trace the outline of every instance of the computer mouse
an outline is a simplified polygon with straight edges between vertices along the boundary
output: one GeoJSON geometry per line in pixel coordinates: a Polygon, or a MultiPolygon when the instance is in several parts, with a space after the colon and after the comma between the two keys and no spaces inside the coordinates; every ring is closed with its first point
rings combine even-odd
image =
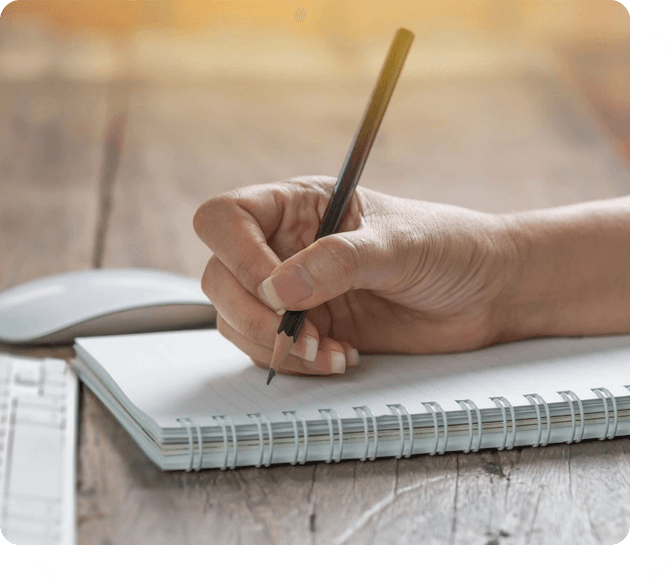
{"type": "Polygon", "coordinates": [[[122,269],[99,269],[70,272],[41,278],[10,288],[0,294],[0,341],[13,344],[65,344],[73,342],[75,337],[215,327],[216,313],[210,302],[201,290],[199,280],[165,271],[137,268],[122,269]]]}

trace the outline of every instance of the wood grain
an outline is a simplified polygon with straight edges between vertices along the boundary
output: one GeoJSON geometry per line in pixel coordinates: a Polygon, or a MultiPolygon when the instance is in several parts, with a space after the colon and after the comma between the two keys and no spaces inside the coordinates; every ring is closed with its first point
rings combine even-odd
{"type": "MultiPolygon", "coordinates": [[[[601,127],[595,122],[586,105],[548,76],[529,73],[513,78],[471,79],[454,77],[437,81],[402,80],[385,117],[360,184],[389,194],[448,203],[491,212],[528,209],[628,194],[629,173],[619,162],[601,127]]],[[[234,81],[220,86],[206,86],[196,90],[166,86],[150,86],[134,91],[130,99],[129,124],[119,178],[117,211],[112,215],[118,233],[111,236],[108,260],[144,262],[157,256],[151,226],[161,233],[161,243],[172,243],[171,268],[192,271],[193,252],[202,261],[197,245],[182,244],[177,251],[169,233],[171,225],[161,218],[163,207],[175,204],[176,226],[190,227],[191,210],[208,197],[240,186],[310,174],[337,175],[373,84],[356,82],[342,86],[330,83],[234,81]],[[146,195],[141,217],[150,220],[141,237],[130,240],[125,233],[137,228],[139,195],[146,195]]]]}
{"type": "MultiPolygon", "coordinates": [[[[22,82],[0,81],[0,256],[0,291],[45,275],[91,267],[96,224],[99,169],[103,152],[102,140],[106,109],[106,91],[100,87],[73,84],[61,79],[42,79],[22,82]]],[[[52,356],[66,358],[72,357],[72,349],[67,347],[55,348],[16,347],[0,344],[0,351],[21,355],[52,356]]]]}
{"type": "Polygon", "coordinates": [[[0,290],[42,276],[91,266],[97,207],[99,170],[103,148],[102,139],[106,108],[106,92],[99,87],[75,85],[54,79],[29,82],[0,82],[0,179],[2,183],[2,200],[0,204],[0,290]]]}

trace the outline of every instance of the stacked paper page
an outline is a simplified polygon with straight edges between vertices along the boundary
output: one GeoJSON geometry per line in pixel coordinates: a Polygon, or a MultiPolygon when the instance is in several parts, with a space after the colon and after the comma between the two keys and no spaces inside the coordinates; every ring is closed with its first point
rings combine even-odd
{"type": "Polygon", "coordinates": [[[524,394],[537,393],[548,402],[563,402],[558,391],[573,390],[583,399],[597,399],[591,389],[604,386],[615,395],[629,395],[621,386],[629,384],[629,336],[539,339],[493,346],[479,351],[444,355],[362,355],[360,367],[350,369],[343,375],[316,377],[278,375],[270,385],[266,386],[266,370],[255,366],[248,357],[214,330],[202,330],[77,339],[77,351],[98,374],[105,373],[118,385],[124,397],[162,428],[176,427],[178,418],[191,417],[206,425],[212,415],[229,415],[238,423],[253,423],[247,415],[261,412],[271,420],[284,420],[283,411],[296,410],[309,420],[320,419],[319,409],[335,408],[343,418],[357,417],[353,407],[368,406],[375,415],[390,414],[387,404],[401,404],[411,413],[425,413],[423,402],[437,401],[447,410],[458,409],[457,400],[471,399],[479,408],[494,407],[491,397],[504,396],[513,406],[530,405],[524,394]]]}

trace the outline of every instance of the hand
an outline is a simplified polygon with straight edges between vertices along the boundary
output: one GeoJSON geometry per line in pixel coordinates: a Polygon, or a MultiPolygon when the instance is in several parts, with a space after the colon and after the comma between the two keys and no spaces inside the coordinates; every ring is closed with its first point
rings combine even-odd
{"type": "Polygon", "coordinates": [[[268,367],[282,310],[309,310],[308,317],[282,371],[292,373],[338,373],[359,362],[358,352],[432,353],[474,349],[496,341],[498,310],[517,265],[516,247],[501,217],[440,204],[397,198],[357,187],[338,232],[312,243],[334,186],[334,178],[310,177],[237,189],[206,201],[193,218],[196,232],[213,252],[202,279],[202,288],[218,311],[218,330],[262,367],[268,367]]]}

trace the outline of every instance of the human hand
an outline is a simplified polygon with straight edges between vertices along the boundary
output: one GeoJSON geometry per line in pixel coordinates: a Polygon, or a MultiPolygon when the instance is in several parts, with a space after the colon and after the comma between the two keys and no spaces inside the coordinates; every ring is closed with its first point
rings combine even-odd
{"type": "Polygon", "coordinates": [[[307,318],[282,372],[314,374],[339,373],[358,362],[358,352],[431,353],[474,349],[496,341],[498,306],[515,265],[514,244],[509,240],[503,218],[456,207],[391,197],[358,186],[337,233],[313,242],[336,180],[323,177],[304,177],[284,182],[240,188],[205,201],[194,216],[195,231],[213,252],[202,279],[202,288],[218,311],[218,330],[262,367],[269,365],[282,310],[310,310],[307,318]]]}

